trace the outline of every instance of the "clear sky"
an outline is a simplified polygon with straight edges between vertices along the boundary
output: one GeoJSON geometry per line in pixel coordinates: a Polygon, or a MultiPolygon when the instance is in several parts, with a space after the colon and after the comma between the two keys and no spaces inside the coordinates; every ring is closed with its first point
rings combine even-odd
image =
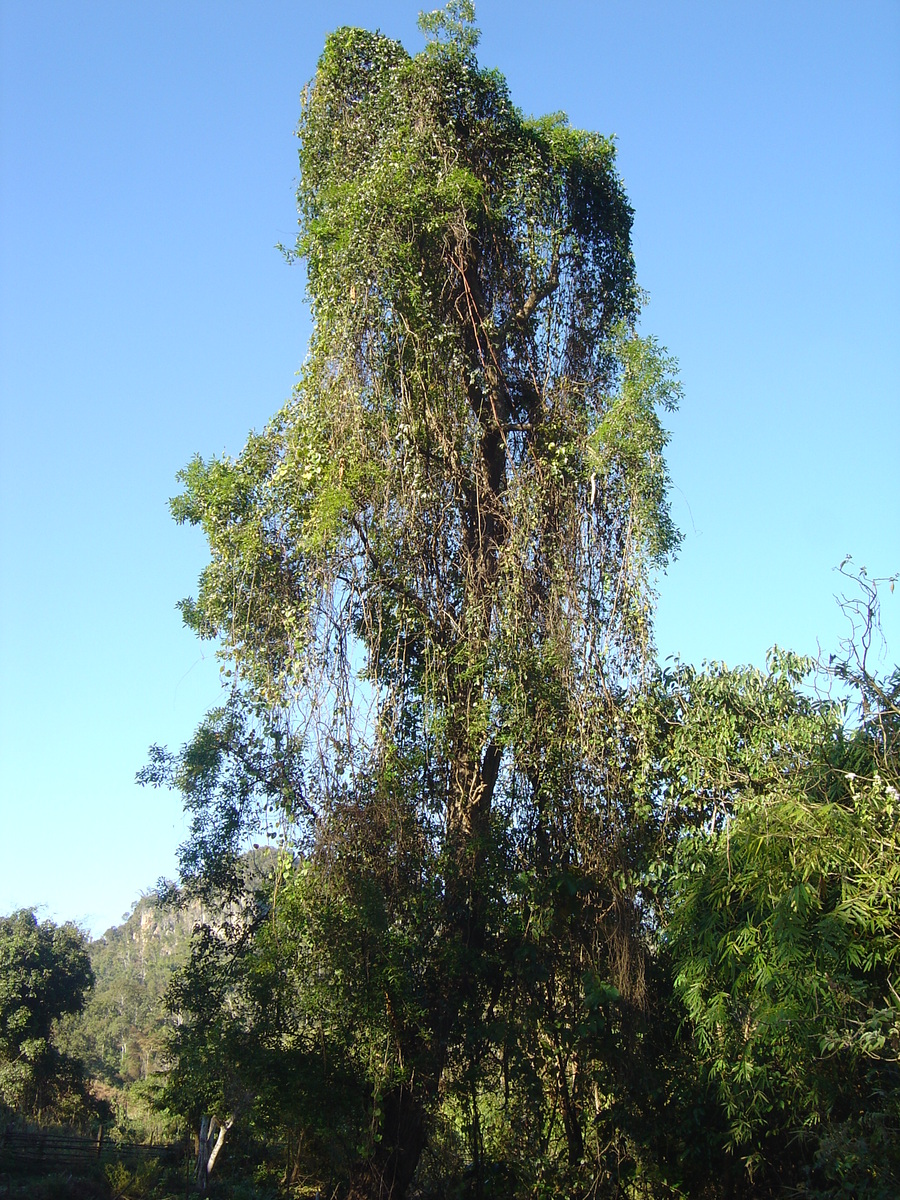
{"type": "MultiPolygon", "coordinates": [[[[161,875],[171,875],[185,827],[178,798],[133,784],[151,741],[179,745],[218,695],[217,663],[181,626],[174,602],[193,591],[204,558],[201,537],[172,523],[167,510],[177,471],[195,453],[237,452],[288,396],[309,335],[301,269],[286,266],[273,244],[292,240],[298,94],[312,74],[327,31],[345,23],[378,27],[417,50],[416,2],[332,0],[0,0],[0,152],[2,156],[0,414],[0,913],[28,903],[101,932],[161,875]]],[[[900,4],[895,0],[592,0],[480,0],[481,61],[506,73],[515,102],[531,114],[564,109],[576,125],[618,135],[620,169],[636,212],[634,238],[639,278],[651,297],[642,322],[680,361],[685,397],[670,423],[674,513],[685,538],[679,559],[660,584],[659,653],[762,664],[773,642],[805,651],[833,647],[842,633],[833,569],[848,551],[874,575],[900,569],[897,471],[900,454],[900,4]]],[[[900,598],[884,614],[894,657],[900,657],[900,598]]]]}

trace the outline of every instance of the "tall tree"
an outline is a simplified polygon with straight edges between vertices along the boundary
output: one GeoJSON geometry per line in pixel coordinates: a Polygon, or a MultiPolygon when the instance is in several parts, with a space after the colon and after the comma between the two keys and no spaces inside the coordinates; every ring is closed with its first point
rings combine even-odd
{"type": "Polygon", "coordinates": [[[563,115],[527,119],[512,103],[501,74],[478,67],[473,5],[460,0],[420,19],[428,47],[414,58],[383,35],[343,28],[329,38],[300,116],[299,256],[306,260],[314,328],[308,358],[293,398],[237,459],[195,460],[185,469],[175,517],[203,527],[212,557],[183,616],[201,636],[220,639],[231,695],[176,759],[158,751],[144,778],[177,782],[196,817],[184,875],[228,889],[247,832],[269,824],[303,855],[316,886],[287,875],[279,884],[282,904],[301,897],[303,937],[328,959],[342,1023],[359,1031],[358,1069],[366,1081],[368,1139],[350,1180],[352,1196],[402,1196],[415,1173],[438,1095],[455,1088],[468,1109],[477,1158],[479,1077],[518,1055],[528,1093],[552,1098],[534,1130],[559,1121],[572,1164],[583,1155],[587,1078],[566,1024],[615,994],[640,1007],[643,970],[636,866],[653,812],[635,801],[639,737],[627,716],[651,649],[649,569],[662,565],[678,540],[668,515],[660,412],[678,397],[669,362],[635,330],[639,304],[630,245],[631,217],[609,138],[573,129],[563,115]],[[498,1035],[495,1017],[517,990],[527,997],[540,1033],[537,1057],[520,1027],[498,1035]],[[563,958],[547,963],[536,930],[567,928],[563,958]]]}

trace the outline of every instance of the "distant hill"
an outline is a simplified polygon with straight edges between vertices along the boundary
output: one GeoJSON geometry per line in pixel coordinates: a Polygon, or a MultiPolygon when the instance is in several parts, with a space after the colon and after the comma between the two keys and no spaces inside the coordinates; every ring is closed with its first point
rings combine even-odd
{"type": "Polygon", "coordinates": [[[182,907],[160,905],[156,893],[148,893],[136,903],[122,925],[110,928],[102,937],[90,943],[89,950],[96,981],[83,1012],[67,1021],[60,1032],[60,1042],[67,1051],[83,1060],[89,1073],[97,1080],[117,1089],[166,1069],[166,1032],[172,1018],[164,1011],[163,996],[175,970],[188,959],[193,927],[209,919],[199,901],[190,902],[182,907]]]}
{"type": "MultiPolygon", "coordinates": [[[[214,910],[198,899],[162,904],[154,891],[141,896],[121,925],[112,927],[88,946],[96,982],[83,1012],[62,1022],[58,1035],[59,1047],[82,1060],[93,1079],[110,1089],[121,1089],[168,1070],[167,1033],[174,1018],[164,1010],[164,995],[175,971],[189,960],[192,933],[199,924],[221,925],[223,909],[214,910]]],[[[241,873],[247,896],[263,896],[271,885],[277,854],[271,846],[251,848],[241,859],[241,873]]]]}

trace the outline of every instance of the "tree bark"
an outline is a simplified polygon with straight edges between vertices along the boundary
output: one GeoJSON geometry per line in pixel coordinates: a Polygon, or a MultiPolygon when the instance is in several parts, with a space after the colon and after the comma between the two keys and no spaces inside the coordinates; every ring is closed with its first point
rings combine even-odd
{"type": "Polygon", "coordinates": [[[195,1181],[199,1192],[205,1192],[208,1180],[208,1163],[210,1151],[210,1132],[211,1118],[205,1113],[201,1119],[200,1129],[198,1135],[197,1158],[195,1168],[195,1181]]]}
{"type": "Polygon", "coordinates": [[[224,1144],[227,1133],[234,1121],[234,1117],[228,1117],[224,1123],[219,1126],[216,1142],[210,1154],[207,1166],[207,1177],[212,1173],[215,1163],[224,1144]]]}
{"type": "Polygon", "coordinates": [[[234,1123],[234,1117],[230,1116],[221,1124],[216,1117],[203,1114],[198,1139],[197,1159],[195,1169],[195,1179],[199,1192],[205,1193],[211,1173],[224,1144],[228,1131],[234,1123]]]}
{"type": "Polygon", "coordinates": [[[426,1126],[424,1106],[408,1085],[401,1084],[382,1097],[382,1111],[381,1140],[370,1157],[358,1165],[351,1178],[347,1200],[403,1200],[412,1181],[426,1142],[426,1126]]]}

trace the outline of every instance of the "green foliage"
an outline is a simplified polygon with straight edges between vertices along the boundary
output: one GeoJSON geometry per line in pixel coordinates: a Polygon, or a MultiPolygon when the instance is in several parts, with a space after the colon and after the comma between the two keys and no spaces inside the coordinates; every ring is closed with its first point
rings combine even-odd
{"type": "Polygon", "coordinates": [[[81,1120],[91,1111],[79,1062],[61,1053],[54,1044],[54,1024],[62,1016],[79,1011],[94,980],[83,934],[72,924],[57,926],[49,920],[39,924],[32,910],[24,909],[0,919],[0,1105],[21,1115],[43,1114],[81,1120]]]}
{"type": "Polygon", "coordinates": [[[113,1161],[105,1166],[105,1175],[111,1192],[114,1197],[127,1197],[131,1200],[167,1200],[181,1191],[179,1185],[182,1180],[169,1178],[156,1159],[146,1159],[130,1165],[120,1160],[113,1161]]]}
{"type": "Polygon", "coordinates": [[[156,751],[143,781],[181,787],[193,824],[181,871],[190,886],[241,907],[240,854],[257,828],[277,832],[287,855],[267,902],[200,943],[174,1001],[185,1016],[176,1035],[181,1110],[265,1113],[277,1127],[303,1126],[354,1191],[367,1192],[390,1174],[399,1196],[409,1184],[443,1095],[454,1117],[443,1125],[449,1155],[473,1162],[475,1186],[484,1187],[487,1154],[539,1156],[528,1180],[577,1178],[593,1104],[592,1153],[602,1156],[615,1061],[633,1041],[644,994],[645,951],[638,900],[641,870],[660,835],[652,806],[633,795],[646,747],[635,702],[651,655],[649,574],[678,544],[667,506],[661,413],[678,399],[672,363],[635,329],[639,301],[630,249],[631,216],[609,138],[573,129],[563,115],[527,119],[511,102],[503,76],[478,67],[472,5],[460,3],[421,18],[430,44],[415,58],[385,36],[347,28],[331,35],[302,104],[297,254],[305,258],[315,332],[295,397],[237,458],[190,463],[173,514],[204,529],[212,558],[183,614],[199,635],[218,638],[231,694],[178,756],[156,751]],[[321,1095],[327,1062],[339,1104],[329,1132],[287,1095],[321,1095]]]}
{"type": "Polygon", "coordinates": [[[60,1042],[84,1061],[94,1077],[115,1088],[144,1079],[167,1067],[167,1021],[162,999],[176,969],[187,960],[193,924],[203,913],[197,904],[186,911],[172,907],[161,909],[154,893],[140,899],[121,926],[114,927],[88,946],[95,983],[82,1011],[64,1023],[60,1031],[60,1042]]]}
{"type": "Polygon", "coordinates": [[[898,676],[883,685],[867,680],[881,700],[859,727],[846,731],[842,705],[811,700],[795,688],[812,664],[784,655],[773,655],[771,674],[714,670],[702,678],[683,671],[668,681],[685,716],[676,737],[673,759],[695,798],[702,797],[705,825],[676,848],[665,937],[701,1064],[715,1086],[728,1118],[728,1145],[760,1176],[782,1173],[787,1149],[815,1195],[888,1196],[897,1182],[900,1152],[896,1131],[900,1105],[900,1002],[897,967],[900,956],[900,757],[898,753],[898,676]]]}
{"type": "Polygon", "coordinates": [[[192,826],[181,860],[183,884],[215,909],[167,996],[175,1020],[166,1103],[193,1122],[206,1115],[291,1145],[285,1177],[358,1200],[422,1192],[436,1196],[750,1196],[803,1185],[810,1195],[879,1194],[873,1181],[895,1153],[896,693],[849,660],[835,672],[865,699],[861,725],[807,691],[811,662],[774,651],[768,672],[653,668],[651,579],[679,544],[668,510],[663,415],[680,397],[672,361],[637,329],[639,300],[630,248],[631,217],[609,138],[572,128],[563,114],[528,119],[513,105],[501,74],[478,67],[473,7],[462,0],[421,19],[429,45],[416,57],[385,36],[345,27],[330,36],[301,108],[298,255],[305,260],[314,327],[308,358],[292,399],[237,457],[190,462],[172,513],[204,530],[211,559],[182,614],[199,636],[217,639],[229,693],[178,754],[155,748],[141,781],[181,789],[192,826]],[[250,880],[244,854],[254,836],[279,849],[250,880]]]}

